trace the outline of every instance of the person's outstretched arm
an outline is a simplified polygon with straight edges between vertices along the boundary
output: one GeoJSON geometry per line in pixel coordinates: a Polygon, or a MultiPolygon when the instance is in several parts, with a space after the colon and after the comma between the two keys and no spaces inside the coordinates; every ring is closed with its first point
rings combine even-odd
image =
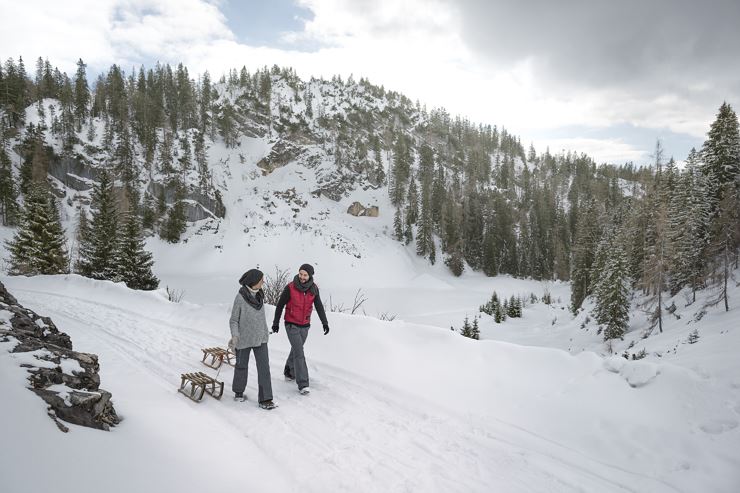
{"type": "Polygon", "coordinates": [[[325,336],[329,331],[329,327],[324,308],[323,304],[321,300],[319,292],[317,287],[315,298],[314,296],[314,304],[317,313],[322,323],[325,336]]]}
{"type": "Polygon", "coordinates": [[[279,323],[282,312],[285,306],[290,298],[290,289],[288,285],[286,285],[280,297],[276,306],[272,329],[273,333],[277,333],[279,329],[279,323]]]}

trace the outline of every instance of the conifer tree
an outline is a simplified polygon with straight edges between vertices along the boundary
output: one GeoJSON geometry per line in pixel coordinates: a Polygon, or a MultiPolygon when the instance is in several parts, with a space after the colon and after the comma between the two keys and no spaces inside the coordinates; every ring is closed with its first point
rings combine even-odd
{"type": "Polygon", "coordinates": [[[86,211],[84,207],[80,207],[78,215],[77,228],[75,235],[76,251],[76,257],[73,266],[74,271],[79,273],[84,268],[80,262],[83,246],[91,244],[91,232],[90,223],[86,211]]]}
{"type": "Polygon", "coordinates": [[[479,340],[480,336],[480,330],[479,325],[478,318],[477,315],[474,319],[472,324],[470,328],[470,338],[475,340],[479,340]]]}
{"type": "Polygon", "coordinates": [[[195,137],[194,150],[195,158],[197,166],[199,178],[199,186],[201,194],[205,194],[209,187],[210,183],[210,172],[208,165],[205,147],[205,144],[203,132],[197,132],[195,137]]]}
{"type": "Polygon", "coordinates": [[[116,255],[116,262],[119,272],[118,279],[126,283],[129,288],[143,290],[155,290],[160,282],[152,272],[153,259],[152,254],[144,249],[144,240],[139,221],[136,215],[130,212],[126,214],[116,255]]]}
{"type": "Polygon", "coordinates": [[[86,66],[80,58],[77,63],[77,70],[74,82],[74,110],[75,116],[78,126],[84,121],[88,114],[88,106],[90,102],[90,93],[87,80],[86,70],[86,66]]]}
{"type": "Polygon", "coordinates": [[[729,311],[728,285],[733,279],[733,270],[737,268],[738,258],[737,250],[740,243],[740,199],[737,186],[733,183],[724,183],[720,190],[720,198],[715,219],[712,224],[711,235],[712,239],[708,249],[712,265],[713,278],[712,282],[719,289],[715,302],[723,301],[725,311],[729,311]]]}
{"type": "Polygon", "coordinates": [[[39,185],[33,185],[26,195],[20,228],[14,237],[7,245],[10,255],[10,263],[9,274],[17,275],[59,274],[68,272],[69,264],[66,246],[66,238],[60,222],[59,213],[53,196],[46,186],[39,185]]]}
{"type": "Polygon", "coordinates": [[[410,152],[407,145],[406,139],[403,134],[399,134],[395,142],[393,155],[392,184],[390,189],[391,195],[391,202],[397,207],[403,203],[404,195],[410,174],[411,164],[411,159],[410,152]]]}
{"type": "Polygon", "coordinates": [[[393,238],[401,242],[404,238],[404,232],[403,221],[401,216],[401,212],[400,208],[396,208],[394,215],[394,223],[393,238]]]}
{"type": "Polygon", "coordinates": [[[727,183],[734,183],[740,173],[740,135],[737,116],[729,104],[725,102],[721,105],[716,119],[712,124],[702,150],[702,156],[704,164],[702,171],[711,177],[714,187],[712,191],[713,203],[713,212],[721,199],[719,190],[727,183]]]}
{"type": "Polygon", "coordinates": [[[173,204],[169,210],[161,231],[160,236],[166,241],[173,243],[179,242],[182,235],[185,231],[187,226],[185,210],[185,206],[183,201],[185,197],[185,187],[183,183],[175,181],[174,186],[176,191],[173,204]]]}
{"type": "Polygon", "coordinates": [[[418,217],[418,195],[415,178],[411,177],[410,180],[406,208],[404,235],[404,242],[408,245],[413,239],[413,228],[417,221],[418,217]]]}
{"type": "MultiPolygon", "coordinates": [[[[667,207],[659,193],[661,183],[657,182],[646,199],[648,216],[645,240],[645,250],[646,254],[642,278],[640,283],[647,297],[644,304],[653,310],[651,318],[651,328],[658,326],[660,332],[663,333],[663,294],[667,287],[667,279],[671,258],[673,251],[668,232],[667,207]]],[[[660,179],[659,175],[656,180],[660,179]]]]}
{"type": "Polygon", "coordinates": [[[604,325],[604,339],[608,340],[618,338],[622,338],[628,326],[629,318],[629,282],[627,270],[627,261],[623,251],[617,242],[613,242],[611,251],[606,265],[602,274],[603,278],[594,294],[597,320],[604,325]]]}
{"type": "Polygon", "coordinates": [[[472,338],[473,331],[472,325],[470,324],[468,316],[466,315],[463,325],[460,331],[461,335],[465,337],[472,338]]]}
{"type": "Polygon", "coordinates": [[[576,237],[574,241],[571,277],[571,310],[575,313],[581,306],[584,300],[591,292],[591,272],[598,233],[598,220],[595,201],[591,200],[578,221],[576,237]]]}
{"type": "Polygon", "coordinates": [[[118,214],[115,201],[112,178],[107,170],[103,170],[99,177],[99,181],[94,187],[92,196],[90,228],[89,235],[80,238],[78,266],[78,272],[84,276],[102,280],[118,280],[119,269],[116,263],[116,253],[118,249],[118,214]]]}
{"type": "Polygon", "coordinates": [[[18,191],[13,174],[11,162],[6,150],[6,146],[4,134],[4,130],[0,123],[0,214],[2,217],[2,224],[5,226],[12,226],[17,223],[19,212],[19,208],[17,200],[18,196],[18,191]]]}

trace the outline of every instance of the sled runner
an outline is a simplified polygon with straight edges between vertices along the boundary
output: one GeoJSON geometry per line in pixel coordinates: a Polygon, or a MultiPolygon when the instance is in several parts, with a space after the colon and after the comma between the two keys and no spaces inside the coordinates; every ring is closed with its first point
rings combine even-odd
{"type": "Polygon", "coordinates": [[[218,369],[222,365],[225,360],[228,365],[235,366],[235,354],[228,350],[218,347],[211,348],[203,348],[203,357],[202,362],[207,366],[214,369],[218,369]],[[206,360],[210,357],[209,361],[206,360]]]}
{"type": "Polygon", "coordinates": [[[206,393],[219,400],[223,394],[224,383],[217,380],[201,372],[187,373],[181,375],[182,380],[181,385],[178,391],[185,395],[195,402],[200,402],[206,393]]]}

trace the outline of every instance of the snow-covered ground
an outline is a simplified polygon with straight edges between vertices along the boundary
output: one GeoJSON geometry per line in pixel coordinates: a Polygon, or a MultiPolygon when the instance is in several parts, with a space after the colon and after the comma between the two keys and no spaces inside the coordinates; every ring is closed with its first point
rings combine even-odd
{"type": "MultiPolygon", "coordinates": [[[[254,366],[250,378],[247,403],[208,399],[197,405],[176,392],[180,372],[197,369],[217,374],[200,363],[201,347],[225,344],[229,303],[170,303],[163,292],[134,292],[119,284],[89,280],[72,275],[29,278],[1,277],[22,304],[52,318],[60,329],[71,335],[76,349],[100,354],[102,387],[113,392],[116,409],[125,420],[109,434],[73,426],[70,434],[62,434],[45,414],[44,403],[25,388],[25,372],[6,348],[0,349],[1,437],[13,447],[0,447],[2,491],[135,491],[213,491],[238,485],[261,491],[651,491],[736,491],[740,481],[740,374],[717,375],[728,360],[717,360],[716,374],[696,372],[689,367],[698,360],[706,361],[726,348],[740,348],[737,312],[715,314],[717,324],[725,327],[722,340],[703,335],[683,361],[627,361],[617,356],[607,360],[588,350],[574,355],[560,349],[521,346],[492,340],[472,341],[446,329],[404,321],[384,322],[371,317],[330,313],[331,334],[311,333],[307,343],[312,395],[300,397],[293,383],[282,381],[281,370],[289,348],[284,332],[271,336],[270,347],[275,399],[280,407],[271,413],[257,409],[254,366]],[[55,458],[39,472],[35,458],[42,453],[55,458]]],[[[531,313],[530,324],[550,323],[549,318],[531,313]]],[[[230,385],[232,370],[225,366],[218,376],[230,385]]]]}
{"type": "MultiPolygon", "coordinates": [[[[500,277],[492,278],[468,271],[455,279],[439,259],[434,267],[415,255],[415,245],[404,246],[390,238],[393,215],[386,188],[355,190],[337,202],[313,194],[333,163],[294,162],[265,176],[255,164],[269,153],[275,141],[244,137],[234,150],[212,142],[208,150],[212,174],[228,209],[224,221],[205,220],[190,226],[183,243],[173,246],[153,237],[147,239],[163,289],[152,293],[134,292],[121,285],[69,276],[0,278],[24,306],[51,317],[61,330],[71,335],[76,350],[100,354],[102,387],[112,392],[116,409],[125,421],[108,433],[72,426],[70,434],[60,434],[39,398],[25,388],[27,374],[7,345],[0,346],[0,438],[5,446],[0,446],[0,491],[11,493],[33,491],[211,491],[243,487],[259,491],[372,491],[549,492],[553,491],[740,492],[740,312],[710,308],[701,318],[697,315],[711,294],[702,292],[695,304],[686,304],[685,292],[675,296],[676,313],[666,316],[665,332],[641,339],[646,323],[636,299],[629,334],[609,352],[585,310],[575,317],[568,311],[570,285],[500,277]],[[294,273],[302,262],[313,263],[326,307],[351,307],[358,290],[366,299],[356,314],[329,313],[331,333],[312,332],[306,345],[313,393],[306,398],[280,376],[289,347],[284,332],[271,336],[270,351],[277,411],[258,410],[253,365],[247,403],[209,399],[197,405],[175,391],[182,372],[198,369],[217,375],[200,363],[202,347],[226,344],[228,315],[241,273],[257,265],[269,275],[276,266],[294,273]],[[485,314],[480,320],[482,341],[472,341],[448,330],[475,316],[494,290],[502,297],[551,294],[555,303],[526,305],[523,318],[497,324],[485,314]],[[353,217],[345,212],[354,201],[381,209],[379,218],[353,217]],[[184,292],[184,302],[170,303],[163,288],[184,292]],[[618,354],[636,354],[644,348],[647,357],[629,362],[618,354]],[[41,468],[36,460],[41,453],[55,459],[41,468]],[[695,328],[700,336],[696,345],[686,341],[695,328]],[[379,320],[381,315],[396,317],[391,323],[379,320]]],[[[75,205],[64,200],[61,215],[69,237],[74,236],[75,205]]],[[[230,385],[232,370],[225,366],[217,377],[230,385]]],[[[0,240],[10,239],[14,231],[0,227],[0,240]]],[[[735,285],[730,294],[733,306],[740,296],[735,285]]]]}

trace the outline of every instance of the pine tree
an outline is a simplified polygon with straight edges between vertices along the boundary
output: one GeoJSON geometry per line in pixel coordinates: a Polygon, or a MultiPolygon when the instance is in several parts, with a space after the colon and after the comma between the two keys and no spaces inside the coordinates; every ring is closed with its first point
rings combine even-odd
{"type": "Polygon", "coordinates": [[[13,174],[11,162],[6,150],[4,126],[0,123],[0,214],[2,217],[2,224],[5,226],[13,226],[17,223],[19,212],[19,206],[17,201],[18,195],[18,191],[13,174]]]}
{"type": "Polygon", "coordinates": [[[629,318],[629,282],[627,270],[627,261],[624,253],[617,243],[613,243],[613,247],[603,273],[603,281],[599,283],[599,288],[594,294],[598,322],[605,325],[604,334],[604,339],[608,340],[618,338],[622,338],[628,326],[629,318]]]}
{"type": "Polygon", "coordinates": [[[116,262],[119,272],[118,279],[126,283],[129,288],[143,290],[153,290],[158,287],[159,281],[152,272],[153,259],[152,254],[144,249],[144,240],[139,221],[135,214],[128,212],[126,216],[116,254],[116,262]]]}
{"type": "Polygon", "coordinates": [[[472,336],[472,327],[470,323],[467,314],[466,316],[463,325],[460,331],[461,335],[465,337],[471,338],[472,336]]]}
{"type": "Polygon", "coordinates": [[[712,240],[708,248],[709,255],[712,263],[712,282],[718,289],[718,294],[713,303],[723,302],[725,310],[729,312],[728,285],[733,278],[733,269],[737,269],[738,257],[737,250],[740,243],[740,194],[737,186],[733,183],[725,183],[720,190],[720,200],[718,204],[716,217],[712,224],[711,235],[712,240]]]}
{"type": "Polygon", "coordinates": [[[180,163],[180,169],[186,174],[192,167],[192,161],[190,141],[189,136],[186,131],[183,136],[179,140],[181,152],[178,159],[180,163]]]}
{"type": "Polygon", "coordinates": [[[86,70],[86,66],[80,58],[77,63],[77,70],[74,82],[74,100],[75,116],[79,125],[84,121],[88,114],[88,106],[90,102],[90,93],[87,80],[86,70]]]}
{"type": "Polygon", "coordinates": [[[94,186],[91,205],[92,209],[89,234],[87,238],[80,238],[78,266],[78,272],[84,276],[102,280],[118,280],[119,269],[116,263],[116,253],[118,249],[118,214],[114,197],[113,182],[108,172],[104,170],[99,177],[99,182],[94,186]]]}
{"type": "Polygon", "coordinates": [[[663,198],[657,192],[660,187],[658,182],[646,199],[648,216],[645,243],[645,250],[646,254],[643,273],[640,283],[644,292],[648,295],[644,303],[653,309],[651,320],[651,329],[657,325],[661,334],[663,331],[663,294],[667,286],[667,277],[669,270],[670,260],[673,254],[673,246],[669,240],[668,231],[667,208],[663,198]]]}
{"type": "Polygon", "coordinates": [[[460,251],[459,247],[453,246],[452,250],[449,253],[444,262],[453,274],[458,277],[461,276],[464,270],[464,262],[461,250],[460,251]]]}
{"type": "Polygon", "coordinates": [[[6,244],[11,255],[9,273],[15,275],[59,274],[68,272],[69,263],[66,248],[66,238],[60,222],[59,213],[53,196],[46,186],[33,185],[26,194],[23,215],[20,227],[13,240],[6,244]]]}
{"type": "Polygon", "coordinates": [[[407,223],[413,225],[417,223],[419,214],[419,208],[418,191],[415,178],[411,177],[409,185],[406,206],[406,219],[407,223]]]}
{"type": "Polygon", "coordinates": [[[401,242],[404,238],[404,234],[403,221],[401,216],[401,212],[400,208],[396,208],[394,215],[394,223],[393,238],[401,242]]]}
{"type": "Polygon", "coordinates": [[[397,137],[394,147],[393,158],[393,167],[392,172],[393,176],[392,185],[390,188],[391,196],[391,202],[397,207],[403,203],[404,195],[410,174],[411,164],[411,157],[405,138],[402,134],[397,137]]]}
{"type": "Polygon", "coordinates": [[[148,191],[145,195],[142,211],[142,229],[152,230],[157,219],[157,212],[153,197],[148,191]]]}
{"type": "Polygon", "coordinates": [[[164,240],[173,243],[179,242],[182,235],[185,231],[187,226],[185,210],[185,206],[183,201],[185,197],[185,186],[180,182],[175,182],[174,186],[176,190],[174,199],[174,203],[170,208],[162,228],[160,235],[164,240]]]}
{"type": "Polygon", "coordinates": [[[696,290],[702,286],[705,275],[705,258],[708,239],[708,229],[710,214],[709,203],[706,191],[704,175],[698,171],[698,155],[693,148],[687,157],[685,171],[679,175],[676,190],[669,205],[669,238],[674,250],[674,254],[671,260],[671,271],[670,282],[671,292],[675,293],[686,285],[692,288],[694,302],[696,298],[696,290]]]}
{"type": "Polygon", "coordinates": [[[77,229],[75,235],[75,240],[77,248],[76,254],[76,258],[73,265],[74,267],[74,271],[79,273],[83,267],[80,261],[82,253],[83,245],[91,245],[91,232],[90,223],[85,208],[81,207],[78,214],[77,229]]]}
{"type": "Polygon", "coordinates": [[[470,335],[469,337],[475,340],[479,340],[480,336],[480,332],[478,318],[479,317],[475,316],[472,325],[470,329],[470,335]]]}
{"type": "Polygon", "coordinates": [[[194,150],[195,158],[197,166],[199,178],[199,187],[202,194],[206,193],[209,187],[211,178],[206,155],[204,136],[203,132],[198,132],[195,137],[194,150]]]}
{"type": "Polygon", "coordinates": [[[705,175],[711,176],[715,186],[712,192],[714,211],[720,199],[720,190],[726,183],[734,183],[740,173],[740,135],[737,116],[729,104],[725,102],[721,106],[716,119],[711,125],[707,141],[703,144],[702,155],[704,165],[702,169],[705,175]]]}
{"type": "Polygon", "coordinates": [[[591,292],[591,271],[594,258],[596,243],[598,235],[598,220],[595,201],[592,200],[582,213],[578,221],[577,231],[573,249],[573,259],[571,263],[571,310],[575,313],[581,306],[584,300],[591,292]]]}

